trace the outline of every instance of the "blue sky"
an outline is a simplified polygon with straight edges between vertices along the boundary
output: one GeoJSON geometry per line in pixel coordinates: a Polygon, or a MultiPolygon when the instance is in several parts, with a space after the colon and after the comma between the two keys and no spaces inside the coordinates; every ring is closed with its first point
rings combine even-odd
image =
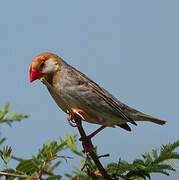
{"type": "MultiPolygon", "coordinates": [[[[167,120],[167,125],[162,127],[151,123],[138,123],[137,127],[132,126],[132,132],[130,133],[118,128],[107,128],[93,139],[94,144],[98,145],[98,149],[101,154],[110,153],[110,157],[102,160],[104,164],[120,158],[126,160],[131,161],[153,148],[157,148],[164,144],[178,140],[179,135],[178,130],[179,123],[178,119],[179,95],[178,75],[179,59],[179,12],[178,14],[179,1],[175,0],[167,1],[168,0],[148,1],[140,0],[126,1],[122,0],[106,1],[84,1],[80,0],[72,1],[53,0],[53,1],[36,0],[27,1],[19,0],[13,1],[7,0],[1,2],[0,11],[0,55],[1,69],[0,73],[1,87],[1,97],[0,106],[2,107],[8,100],[11,105],[10,110],[29,114],[30,118],[20,123],[14,124],[13,129],[2,125],[1,130],[2,135],[7,136],[7,144],[12,145],[14,155],[21,156],[27,158],[36,153],[39,147],[48,140],[58,140],[59,136],[65,137],[66,132],[73,134],[78,133],[76,129],[69,126],[66,120],[66,115],[59,109],[50,96],[43,84],[38,81],[30,84],[28,71],[29,65],[34,57],[43,52],[52,52],[57,54],[66,60],[70,64],[87,75],[110,92],[121,101],[141,111],[165,120],[167,120]]],[[[73,160],[61,167],[60,172],[67,172],[78,160],[73,160]]],[[[91,132],[99,126],[83,123],[88,132],[91,132]]],[[[167,177],[160,175],[152,175],[153,178],[165,180],[167,177]]],[[[179,174],[175,173],[170,176],[170,180],[179,179],[179,174]]]]}

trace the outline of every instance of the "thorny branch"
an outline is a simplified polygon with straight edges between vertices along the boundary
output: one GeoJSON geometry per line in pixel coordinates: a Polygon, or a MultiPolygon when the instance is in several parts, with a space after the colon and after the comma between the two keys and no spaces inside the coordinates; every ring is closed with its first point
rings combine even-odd
{"type": "MultiPolygon", "coordinates": [[[[92,157],[90,158],[92,159],[99,170],[103,178],[107,180],[112,180],[112,179],[107,173],[103,166],[99,160],[99,156],[98,158],[96,154],[93,150],[91,151],[89,153],[87,148],[86,150],[84,145],[83,147],[85,152],[88,152],[87,155],[88,156],[92,157]]],[[[80,121],[79,117],[75,116],[74,118],[77,125],[78,130],[81,136],[80,140],[81,139],[82,139],[82,143],[85,143],[87,141],[87,137],[85,132],[82,126],[81,119],[80,121]]],[[[92,179],[96,179],[95,178],[91,176],[92,179]]],[[[90,173],[87,174],[90,175],[90,173]]]]}

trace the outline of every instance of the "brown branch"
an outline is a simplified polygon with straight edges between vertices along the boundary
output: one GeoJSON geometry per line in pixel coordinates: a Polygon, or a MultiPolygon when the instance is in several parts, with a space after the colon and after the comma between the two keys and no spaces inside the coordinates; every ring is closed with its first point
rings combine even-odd
{"type": "Polygon", "coordinates": [[[81,171],[83,171],[85,167],[87,169],[87,173],[91,178],[93,180],[99,180],[99,177],[103,177],[102,176],[99,170],[93,170],[93,169],[89,163],[85,163],[81,169],[81,171]]]}
{"type": "Polygon", "coordinates": [[[87,167],[87,173],[91,178],[93,180],[98,180],[99,179],[96,175],[92,168],[88,165],[87,165],[86,169],[87,167]]]}
{"type": "Polygon", "coordinates": [[[13,173],[11,173],[0,171],[0,175],[8,176],[21,178],[28,179],[37,179],[37,177],[29,176],[19,174],[13,173]]]}
{"type": "MultiPolygon", "coordinates": [[[[108,180],[112,180],[112,179],[107,173],[103,166],[99,160],[99,159],[93,150],[88,153],[88,154],[94,162],[97,167],[99,170],[104,179],[108,180]]],[[[78,130],[81,136],[80,140],[81,139],[82,139],[82,143],[85,143],[85,139],[87,142],[87,137],[85,132],[82,126],[81,121],[78,117],[75,116],[74,118],[77,125],[78,130]]],[[[87,152],[89,151],[85,149],[85,146],[83,146],[85,152],[87,152]]]]}
{"type": "Polygon", "coordinates": [[[54,156],[56,157],[51,157],[51,158],[43,162],[41,169],[39,172],[38,180],[41,180],[42,178],[43,173],[45,173],[49,175],[53,175],[53,173],[51,172],[46,171],[45,168],[47,163],[51,161],[55,160],[59,158],[62,158],[66,160],[67,162],[67,159],[74,159],[72,157],[66,156],[54,156]]]}
{"type": "Polygon", "coordinates": [[[44,161],[42,165],[42,167],[39,173],[38,180],[41,180],[42,175],[46,165],[48,161],[44,161]]]}

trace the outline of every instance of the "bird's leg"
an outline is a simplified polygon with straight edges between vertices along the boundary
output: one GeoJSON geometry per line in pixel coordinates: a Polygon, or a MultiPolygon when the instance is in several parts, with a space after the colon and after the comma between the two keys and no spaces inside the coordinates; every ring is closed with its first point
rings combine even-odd
{"type": "MultiPolygon", "coordinates": [[[[81,126],[81,120],[79,119],[85,120],[85,117],[84,119],[83,115],[88,116],[89,116],[86,112],[81,109],[73,107],[74,108],[71,108],[74,114],[74,115],[78,116],[79,121],[78,122],[73,120],[75,119],[74,118],[72,114],[68,111],[67,110],[68,117],[67,115],[67,119],[69,123],[72,127],[77,127],[81,126]]],[[[83,138],[78,139],[83,142],[82,143],[84,149],[86,153],[88,153],[92,152],[93,148],[92,141],[91,143],[91,138],[93,137],[107,126],[103,125],[102,126],[92,133],[84,138],[83,138]]]]}
{"type": "Polygon", "coordinates": [[[84,138],[81,138],[78,140],[82,141],[82,144],[86,152],[88,153],[92,152],[93,148],[92,142],[91,139],[93,137],[101,131],[107,126],[103,125],[102,126],[92,133],[90,135],[86,136],[85,140],[84,138]]]}
{"type": "MultiPolygon", "coordinates": [[[[86,120],[85,119],[83,116],[83,115],[87,115],[88,114],[81,109],[77,108],[72,107],[74,108],[71,108],[74,114],[75,115],[76,115],[82,119],[82,120],[86,120]]],[[[73,116],[72,115],[69,111],[67,111],[68,117],[67,115],[67,119],[69,123],[72,127],[77,127],[78,126],[74,120],[73,116]]]]}

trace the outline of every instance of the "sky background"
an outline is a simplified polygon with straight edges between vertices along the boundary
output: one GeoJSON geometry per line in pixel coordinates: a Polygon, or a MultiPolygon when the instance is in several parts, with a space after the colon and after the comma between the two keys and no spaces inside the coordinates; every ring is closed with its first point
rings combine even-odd
{"type": "MultiPolygon", "coordinates": [[[[0,77],[1,86],[0,91],[0,108],[4,105],[7,100],[11,103],[10,110],[24,113],[29,115],[29,118],[20,123],[15,123],[12,128],[5,125],[1,126],[1,137],[5,136],[8,138],[5,144],[12,145],[14,155],[26,158],[30,158],[32,154],[36,154],[39,148],[48,140],[58,140],[59,136],[65,137],[66,132],[73,134],[78,133],[77,129],[69,126],[66,120],[66,114],[61,111],[50,96],[45,86],[38,81],[31,84],[29,81],[29,66],[33,58],[37,55],[43,52],[49,52],[56,53],[73,66],[101,85],[121,101],[141,111],[165,120],[167,120],[167,125],[162,127],[151,123],[144,122],[140,122],[137,127],[131,125],[132,133],[119,128],[107,128],[93,139],[94,145],[98,145],[98,150],[100,154],[110,153],[110,157],[102,159],[103,164],[113,161],[117,162],[119,158],[130,162],[137,158],[142,154],[169,142],[173,142],[179,139],[179,122],[178,118],[179,96],[178,70],[179,64],[179,1],[175,0],[152,0],[148,1],[140,0],[115,0],[111,1],[103,0],[93,0],[89,1],[77,0],[73,1],[57,0],[50,1],[40,0],[33,0],[29,1],[19,0],[14,1],[6,0],[2,0],[0,8],[0,60],[1,64],[0,77]]],[[[71,171],[73,165],[78,162],[77,157],[67,163],[63,162],[59,169],[60,174],[71,171]]],[[[171,177],[153,174],[152,179],[164,180],[166,179],[175,180],[179,179],[179,173],[171,173],[171,177]]],[[[82,123],[89,134],[99,126],[87,123],[82,123]]],[[[65,151],[63,155],[71,155],[65,151]]],[[[81,143],[78,149],[81,150],[81,143]]]]}

